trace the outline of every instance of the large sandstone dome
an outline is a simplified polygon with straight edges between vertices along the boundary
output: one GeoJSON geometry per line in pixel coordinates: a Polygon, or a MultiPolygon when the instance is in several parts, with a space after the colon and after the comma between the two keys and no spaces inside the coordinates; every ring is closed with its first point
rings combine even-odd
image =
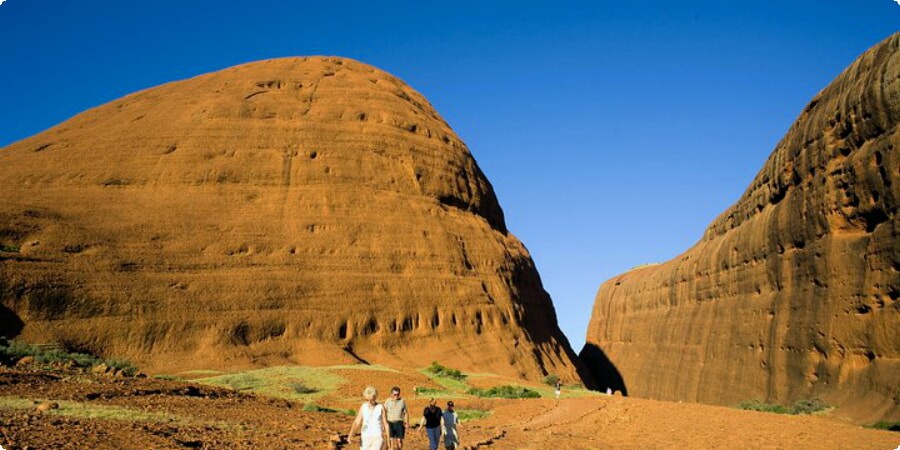
{"type": "Polygon", "coordinates": [[[422,96],[390,74],[351,60],[317,57],[278,59],[247,64],[142,91],[88,111],[42,133],[0,150],[0,266],[1,334],[38,342],[55,342],[74,349],[132,358],[153,370],[283,363],[335,364],[356,361],[418,367],[437,361],[464,369],[533,378],[554,372],[569,380],[579,380],[572,351],[557,325],[555,312],[525,247],[507,231],[497,198],[467,148],[422,96]]]}
{"type": "Polygon", "coordinates": [[[612,384],[638,396],[728,404],[754,399],[780,403],[818,397],[862,420],[900,416],[900,218],[897,214],[900,179],[900,35],[895,35],[866,52],[808,104],[739,201],[711,224],[698,244],[670,262],[631,271],[605,282],[598,292],[582,355],[602,385],[612,384]]]}

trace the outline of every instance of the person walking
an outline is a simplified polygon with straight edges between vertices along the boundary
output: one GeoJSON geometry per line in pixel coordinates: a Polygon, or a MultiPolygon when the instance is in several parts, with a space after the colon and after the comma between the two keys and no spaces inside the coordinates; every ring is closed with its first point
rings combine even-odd
{"type": "Polygon", "coordinates": [[[561,386],[562,388],[561,381],[559,380],[557,380],[555,384],[555,396],[557,400],[559,400],[561,393],[561,386]]]}
{"type": "Polygon", "coordinates": [[[441,408],[437,406],[434,398],[429,399],[429,405],[424,408],[423,415],[420,425],[420,432],[424,428],[429,440],[429,450],[437,450],[440,442],[441,434],[441,426],[442,412],[441,408]]]}
{"type": "Polygon", "coordinates": [[[363,391],[363,396],[367,402],[362,404],[349,432],[347,442],[352,444],[354,434],[361,426],[361,450],[381,450],[384,442],[384,437],[388,432],[388,425],[383,405],[377,403],[377,391],[374,387],[370,386],[363,391]]]}
{"type": "Polygon", "coordinates": [[[460,444],[458,432],[458,416],[454,410],[454,405],[453,401],[447,401],[447,409],[442,413],[443,433],[443,437],[445,449],[450,450],[458,448],[460,444]]]}
{"type": "Polygon", "coordinates": [[[405,402],[400,395],[400,388],[395,386],[391,391],[391,398],[385,401],[385,407],[389,432],[389,449],[394,450],[402,450],[405,436],[405,429],[409,427],[409,414],[405,402]]]}

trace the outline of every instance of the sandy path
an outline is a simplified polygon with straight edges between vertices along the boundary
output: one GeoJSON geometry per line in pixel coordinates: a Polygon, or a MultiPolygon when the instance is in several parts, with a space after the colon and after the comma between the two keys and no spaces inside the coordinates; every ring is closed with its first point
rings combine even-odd
{"type": "Polygon", "coordinates": [[[877,430],[872,430],[822,417],[777,415],[706,405],[677,403],[618,397],[604,397],[587,399],[541,400],[516,401],[497,408],[492,416],[479,425],[494,430],[503,437],[477,447],[481,448],[526,449],[622,449],[673,448],[824,449],[896,449],[900,443],[900,434],[877,430]]]}

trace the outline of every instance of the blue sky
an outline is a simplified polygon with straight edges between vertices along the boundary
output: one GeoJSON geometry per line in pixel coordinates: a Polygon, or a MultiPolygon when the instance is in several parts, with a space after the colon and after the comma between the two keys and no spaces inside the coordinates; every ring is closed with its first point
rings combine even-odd
{"type": "Polygon", "coordinates": [[[508,2],[502,1],[392,2],[208,1],[76,1],[6,0],[0,7],[0,147],[39,132],[78,113],[137,90],[250,61],[295,55],[339,55],[369,63],[396,75],[426,96],[468,145],[497,192],[511,231],[527,245],[556,307],[560,324],[576,351],[581,348],[594,297],[601,282],[636,265],[668,260],[695,244],[710,221],[736,201],[805,104],[866,49],[900,29],[900,7],[892,0],[673,1],[508,2]]]}

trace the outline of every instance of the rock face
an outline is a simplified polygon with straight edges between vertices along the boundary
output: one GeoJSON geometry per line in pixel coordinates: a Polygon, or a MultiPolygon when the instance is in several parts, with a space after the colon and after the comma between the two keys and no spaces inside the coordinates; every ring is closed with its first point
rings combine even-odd
{"type": "Polygon", "coordinates": [[[782,404],[816,396],[859,417],[897,417],[900,381],[900,217],[896,216],[900,189],[900,51],[898,34],[866,52],[808,104],[739,201],[711,224],[698,244],[677,258],[664,264],[636,269],[604,282],[597,295],[586,343],[581,355],[601,386],[625,387],[631,395],[734,405],[755,398],[782,404]]]}
{"type": "Polygon", "coordinates": [[[315,57],[271,60],[248,64],[139,92],[83,113],[51,129],[0,150],[0,289],[2,333],[37,342],[54,341],[68,348],[130,358],[158,370],[282,363],[331,364],[359,361],[423,368],[435,360],[447,365],[534,379],[551,372],[578,381],[574,354],[557,326],[554,310],[525,247],[506,230],[503,214],[492,189],[466,147],[422,96],[391,75],[353,60],[315,57]]]}

